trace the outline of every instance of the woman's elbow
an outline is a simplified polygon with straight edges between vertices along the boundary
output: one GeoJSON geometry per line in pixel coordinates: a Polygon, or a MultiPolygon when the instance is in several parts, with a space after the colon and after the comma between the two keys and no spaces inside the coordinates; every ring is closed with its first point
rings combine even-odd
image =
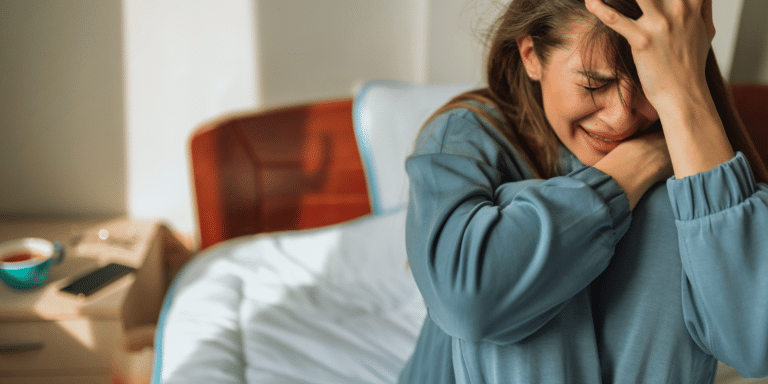
{"type": "Polygon", "coordinates": [[[447,334],[452,337],[472,342],[482,341],[487,335],[487,324],[489,312],[487,308],[484,308],[471,298],[450,295],[446,297],[436,297],[431,300],[427,299],[428,314],[433,321],[447,334]]]}

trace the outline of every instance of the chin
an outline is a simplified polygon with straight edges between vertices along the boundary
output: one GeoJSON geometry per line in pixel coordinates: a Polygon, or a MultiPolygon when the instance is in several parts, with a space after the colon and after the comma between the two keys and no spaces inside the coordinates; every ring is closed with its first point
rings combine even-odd
{"type": "Polygon", "coordinates": [[[585,165],[589,166],[593,166],[605,157],[609,153],[607,152],[598,151],[588,146],[582,144],[574,143],[575,145],[571,147],[566,146],[576,157],[579,161],[585,165]]]}

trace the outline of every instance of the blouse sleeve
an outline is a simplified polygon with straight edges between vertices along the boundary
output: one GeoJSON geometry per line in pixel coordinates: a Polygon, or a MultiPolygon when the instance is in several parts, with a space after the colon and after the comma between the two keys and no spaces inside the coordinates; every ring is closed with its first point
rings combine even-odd
{"type": "Polygon", "coordinates": [[[684,275],[682,289],[685,321],[690,333],[699,346],[723,362],[736,368],[742,376],[768,376],[768,185],[756,184],[746,159],[740,152],[734,158],[712,170],[678,180],[670,179],[667,184],[677,226],[684,275]]]}
{"type": "Polygon", "coordinates": [[[556,315],[572,297],[581,291],[606,268],[616,244],[629,227],[630,213],[627,197],[611,177],[592,167],[584,167],[564,176],[545,180],[525,179],[523,162],[518,159],[509,145],[496,131],[467,111],[441,115],[423,129],[414,155],[407,160],[406,166],[411,185],[407,224],[406,243],[411,268],[432,320],[449,335],[466,340],[483,340],[500,344],[516,342],[533,333],[556,315]]]}

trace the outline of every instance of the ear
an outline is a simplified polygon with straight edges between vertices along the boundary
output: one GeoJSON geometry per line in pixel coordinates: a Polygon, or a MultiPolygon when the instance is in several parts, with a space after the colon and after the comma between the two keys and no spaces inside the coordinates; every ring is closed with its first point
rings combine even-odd
{"type": "Polygon", "coordinates": [[[527,35],[517,39],[517,44],[522,61],[531,80],[535,81],[539,81],[541,78],[542,67],[534,49],[532,38],[527,35]]]}

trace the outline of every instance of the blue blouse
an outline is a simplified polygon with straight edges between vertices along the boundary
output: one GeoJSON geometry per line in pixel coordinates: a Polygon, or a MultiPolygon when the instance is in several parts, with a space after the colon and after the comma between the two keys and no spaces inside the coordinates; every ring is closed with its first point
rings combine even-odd
{"type": "Polygon", "coordinates": [[[584,165],[561,146],[560,176],[545,180],[537,179],[512,145],[495,129],[468,109],[453,109],[432,120],[420,133],[414,154],[405,162],[411,185],[406,241],[410,267],[429,311],[413,354],[400,377],[400,383],[712,383],[718,359],[735,368],[744,376],[768,376],[768,186],[756,183],[742,153],[712,170],[680,180],[671,179],[650,189],[632,212],[624,192],[606,173],[584,165]]]}

